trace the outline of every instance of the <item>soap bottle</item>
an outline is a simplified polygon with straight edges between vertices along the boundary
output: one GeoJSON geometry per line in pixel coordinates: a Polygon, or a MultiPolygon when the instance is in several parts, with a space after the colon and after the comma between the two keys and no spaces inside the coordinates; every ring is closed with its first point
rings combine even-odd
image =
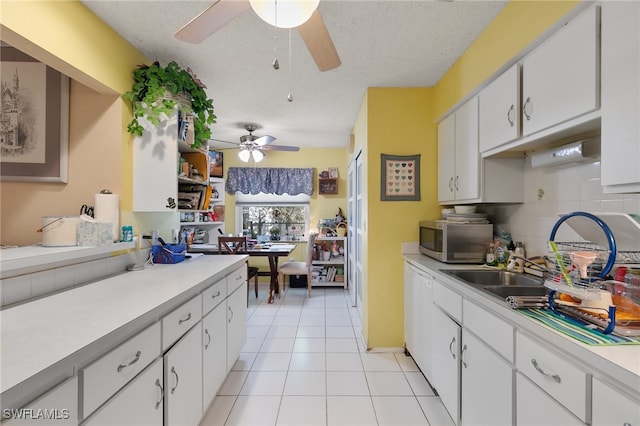
{"type": "Polygon", "coordinates": [[[525,250],[523,244],[523,243],[518,241],[517,243],[516,241],[514,253],[517,256],[515,270],[518,272],[524,272],[524,265],[525,261],[522,259],[526,257],[525,254],[525,250]]]}
{"type": "Polygon", "coordinates": [[[498,268],[502,268],[501,269],[506,267],[506,259],[504,250],[499,241],[496,240],[495,245],[495,249],[497,264],[498,268]]]}

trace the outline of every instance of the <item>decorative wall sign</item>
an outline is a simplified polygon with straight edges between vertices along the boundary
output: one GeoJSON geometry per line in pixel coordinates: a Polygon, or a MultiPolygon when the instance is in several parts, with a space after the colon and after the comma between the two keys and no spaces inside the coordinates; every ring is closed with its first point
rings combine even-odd
{"type": "Polygon", "coordinates": [[[420,201],[420,155],[401,156],[381,154],[381,201],[420,201]]]}
{"type": "Polygon", "coordinates": [[[1,83],[0,141],[1,181],[10,181],[67,182],[68,168],[69,87],[69,79],[57,71],[12,47],[1,46],[1,83]]]}

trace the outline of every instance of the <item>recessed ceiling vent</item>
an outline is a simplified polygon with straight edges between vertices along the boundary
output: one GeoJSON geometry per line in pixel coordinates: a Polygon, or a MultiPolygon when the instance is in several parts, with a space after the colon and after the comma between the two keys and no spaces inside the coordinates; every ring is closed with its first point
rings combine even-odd
{"type": "Polygon", "coordinates": [[[600,155],[600,136],[581,140],[565,145],[541,152],[531,154],[531,164],[533,168],[548,167],[554,167],[564,165],[583,163],[596,161],[600,155]]]}

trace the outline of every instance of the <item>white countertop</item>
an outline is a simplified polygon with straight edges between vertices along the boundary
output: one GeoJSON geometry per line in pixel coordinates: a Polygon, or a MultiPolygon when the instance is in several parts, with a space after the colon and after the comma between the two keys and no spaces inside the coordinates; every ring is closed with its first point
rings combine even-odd
{"type": "Polygon", "coordinates": [[[245,262],[246,255],[226,256],[201,256],[173,265],[155,265],[139,271],[125,273],[47,297],[0,311],[1,332],[0,367],[0,392],[4,392],[108,336],[115,334],[133,321],[143,318],[147,324],[158,319],[176,304],[194,296],[207,286],[224,277],[245,262]]]}
{"type": "Polygon", "coordinates": [[[483,268],[478,265],[463,265],[445,264],[419,254],[403,255],[406,260],[418,267],[426,268],[426,273],[437,274],[438,281],[447,285],[464,296],[489,310],[507,319],[517,327],[542,340],[574,359],[576,364],[591,371],[596,376],[604,374],[622,384],[637,394],[640,394],[640,345],[593,346],[582,343],[519,313],[515,310],[510,308],[502,301],[449,275],[439,272],[439,270],[456,269],[483,268]]]}

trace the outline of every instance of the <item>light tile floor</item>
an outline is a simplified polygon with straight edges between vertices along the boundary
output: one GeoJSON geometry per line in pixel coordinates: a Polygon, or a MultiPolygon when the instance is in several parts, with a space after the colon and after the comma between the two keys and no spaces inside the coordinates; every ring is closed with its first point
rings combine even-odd
{"type": "Polygon", "coordinates": [[[266,303],[266,288],[261,288],[258,300],[251,294],[248,316],[248,338],[239,359],[201,422],[201,426],[220,425],[350,425],[414,425],[449,426],[453,424],[445,409],[412,359],[403,353],[367,353],[361,337],[361,323],[356,309],[351,306],[348,292],[340,288],[313,288],[311,299],[307,297],[306,289],[299,288],[287,289],[282,297],[270,305],[266,303]]]}

